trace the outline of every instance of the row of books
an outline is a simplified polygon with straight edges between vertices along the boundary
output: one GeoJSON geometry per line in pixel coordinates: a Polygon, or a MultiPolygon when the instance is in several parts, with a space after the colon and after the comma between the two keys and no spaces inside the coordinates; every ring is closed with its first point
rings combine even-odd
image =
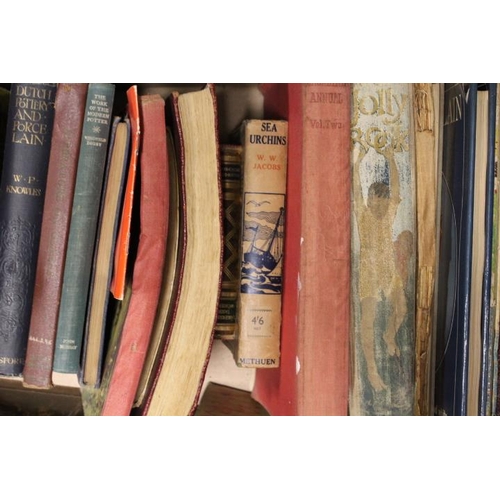
{"type": "MultiPolygon", "coordinates": [[[[265,120],[246,120],[240,145],[219,146],[216,89],[210,84],[202,91],[171,94],[165,117],[164,102],[159,96],[138,96],[135,86],[127,91],[128,111],[112,122],[101,88],[92,93],[89,84],[87,105],[94,127],[80,136],[96,145],[103,120],[109,120],[107,156],[102,169],[103,203],[80,202],[95,209],[95,236],[76,240],[98,242],[88,261],[89,301],[76,294],[72,302],[86,313],[80,321],[83,351],[77,369],[86,414],[194,414],[214,337],[229,345],[238,366],[257,368],[252,396],[272,415],[488,415],[497,413],[498,373],[498,201],[495,168],[499,150],[497,84],[261,84],[265,120]],[[88,336],[97,272],[102,272],[104,296],[95,296],[100,308],[97,339],[91,343],[88,336]],[[110,184],[122,187],[109,206],[130,205],[127,217],[112,210],[106,225],[105,202],[110,184]],[[109,182],[113,163],[122,166],[120,181],[109,182]],[[94,352],[95,377],[86,379],[91,348],[94,352]],[[137,179],[128,186],[124,174],[133,175],[137,164],[137,179]],[[110,265],[110,260],[128,257],[128,264],[110,265]],[[125,203],[135,190],[141,191],[137,201],[125,203]],[[102,243],[107,249],[100,265],[98,255],[102,243]],[[159,113],[148,118],[147,105],[159,113]],[[280,176],[267,185],[263,177],[280,176]],[[120,280],[122,295],[114,289],[120,280]]],[[[6,153],[2,189],[17,195],[22,191],[36,197],[35,173],[5,173],[10,162],[6,153]]],[[[71,356],[72,340],[51,343],[30,330],[25,372],[30,366],[30,344],[56,353],[49,372],[56,377],[58,347],[71,356]]],[[[44,106],[30,102],[32,89],[20,89],[21,117],[35,119],[44,106]]],[[[37,141],[43,127],[17,121],[15,136],[21,143],[37,141]]],[[[12,235],[5,236],[17,259],[26,253],[27,236],[12,235]]],[[[71,245],[73,220],[67,220],[68,255],[80,255],[71,245]]],[[[11,275],[1,280],[11,285],[17,265],[2,265],[11,275]]],[[[2,297],[16,309],[12,294],[2,290],[2,297]]],[[[64,303],[62,286],[60,310],[72,310],[64,303]]],[[[45,258],[53,264],[55,254],[51,250],[45,258]]],[[[46,237],[53,243],[54,225],[46,237]]]]}
{"type": "Polygon", "coordinates": [[[275,415],[498,415],[498,362],[499,356],[498,273],[498,184],[496,170],[499,152],[499,114],[496,84],[353,84],[345,88],[329,84],[265,85],[268,110],[289,120],[289,176],[302,181],[296,192],[289,178],[288,194],[301,213],[287,212],[285,255],[285,275],[281,363],[277,371],[258,370],[252,396],[275,415]]]}
{"type": "Polygon", "coordinates": [[[277,366],[279,358],[281,282],[287,142],[287,121],[245,120],[242,141],[254,144],[251,175],[241,175],[246,149],[239,144],[220,146],[216,89],[212,84],[198,91],[171,94],[167,100],[157,94],[138,95],[137,86],[127,89],[126,110],[116,113],[114,84],[12,84],[6,115],[6,133],[1,204],[2,249],[0,259],[7,264],[0,280],[2,343],[0,347],[0,374],[21,377],[25,387],[46,389],[56,385],[81,387],[85,414],[114,415],[143,414],[192,414],[196,407],[214,336],[231,343],[239,364],[277,366]],[[268,343],[264,356],[254,345],[252,330],[268,343]],[[257,310],[248,322],[236,322],[236,306],[239,312],[257,310]],[[235,280],[241,278],[243,294],[236,290],[235,280]],[[242,198],[250,209],[241,211],[242,198]],[[240,333],[236,341],[236,324],[240,333]]]}

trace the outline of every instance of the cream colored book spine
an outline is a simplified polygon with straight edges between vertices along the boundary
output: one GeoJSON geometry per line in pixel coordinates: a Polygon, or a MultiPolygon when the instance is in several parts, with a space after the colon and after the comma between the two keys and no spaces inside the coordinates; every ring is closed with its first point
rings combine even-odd
{"type": "Polygon", "coordinates": [[[237,338],[236,361],[239,367],[274,368],[279,367],[283,268],[283,254],[288,132],[288,122],[278,120],[247,120],[243,126],[243,143],[244,149],[242,195],[242,223],[240,267],[240,290],[237,308],[237,338]]]}

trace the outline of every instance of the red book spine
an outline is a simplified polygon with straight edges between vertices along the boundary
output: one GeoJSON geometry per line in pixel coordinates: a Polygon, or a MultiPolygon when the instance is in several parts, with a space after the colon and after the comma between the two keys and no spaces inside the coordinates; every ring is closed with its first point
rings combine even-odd
{"type": "Polygon", "coordinates": [[[36,272],[34,293],[25,365],[23,373],[23,385],[44,388],[50,388],[55,338],[57,329],[58,314],[67,242],[76,175],[88,84],[69,84],[63,83],[58,86],[55,104],[55,114],[40,240],[36,272]]]}
{"type": "Polygon", "coordinates": [[[112,416],[129,415],[132,408],[154,323],[161,287],[167,237],[169,201],[169,184],[165,114],[165,101],[158,95],[140,96],[140,108],[142,128],[142,142],[140,154],[141,183],[140,202],[140,236],[137,256],[134,266],[132,280],[132,295],[121,337],[118,353],[101,415],[112,416]]]}
{"type": "Polygon", "coordinates": [[[278,370],[257,370],[255,385],[252,395],[273,415],[346,415],[348,407],[349,374],[350,290],[350,234],[351,228],[350,209],[350,116],[351,84],[301,84],[279,85],[268,84],[263,87],[269,118],[285,118],[289,120],[288,192],[285,247],[281,365],[278,370]]]}

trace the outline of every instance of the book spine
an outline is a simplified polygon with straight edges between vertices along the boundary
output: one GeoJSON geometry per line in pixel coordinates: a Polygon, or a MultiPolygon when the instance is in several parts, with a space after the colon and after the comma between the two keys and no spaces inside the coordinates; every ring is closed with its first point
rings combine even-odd
{"type": "Polygon", "coordinates": [[[0,86],[0,177],[2,172],[3,158],[3,153],[5,148],[6,130],[8,113],[10,96],[10,91],[0,86]]]}
{"type": "Polygon", "coordinates": [[[226,340],[235,340],[237,298],[238,296],[239,275],[241,220],[241,187],[242,165],[242,146],[232,145],[223,144],[221,148],[221,182],[222,186],[224,219],[223,221],[224,237],[223,271],[217,323],[215,329],[215,338],[226,340]]]}
{"type": "Polygon", "coordinates": [[[297,370],[298,340],[298,322],[301,248],[302,192],[301,182],[303,166],[302,162],[303,152],[303,93],[302,84],[269,83],[259,86],[264,98],[264,116],[270,119],[286,119],[289,123],[289,133],[287,175],[287,216],[285,222],[285,262],[286,272],[283,279],[282,314],[282,330],[280,342],[280,367],[274,370],[256,369],[255,382],[251,396],[262,404],[271,415],[299,415],[297,370]]]}
{"type": "Polygon", "coordinates": [[[497,83],[488,84],[488,91],[489,95],[488,104],[487,160],[486,187],[485,254],[485,262],[483,280],[482,351],[481,360],[482,358],[480,389],[479,414],[483,416],[491,415],[491,374],[492,364],[491,359],[492,345],[494,341],[491,329],[493,291],[492,287],[495,276],[493,253],[494,236],[495,186],[496,181],[495,166],[495,148],[497,83]]]}
{"type": "Polygon", "coordinates": [[[123,188],[125,183],[126,169],[128,158],[130,127],[129,118],[114,117],[110,133],[108,163],[106,167],[102,198],[89,292],[88,308],[83,347],[81,384],[98,385],[101,377],[101,363],[103,355],[105,334],[108,310],[112,310],[112,304],[109,292],[115,246],[123,188]]]}
{"type": "Polygon", "coordinates": [[[486,225],[488,200],[487,202],[488,138],[488,92],[481,90],[477,95],[476,123],[475,142],[473,192],[474,201],[473,205],[472,220],[473,236],[472,234],[470,308],[470,314],[468,338],[467,389],[467,415],[477,416],[480,405],[480,385],[482,357],[481,350],[483,331],[483,321],[489,319],[484,317],[484,299],[489,296],[490,291],[484,288],[488,279],[489,273],[486,255],[488,227],[486,225]]]}
{"type": "Polygon", "coordinates": [[[465,194],[463,208],[463,224],[461,228],[460,241],[461,249],[459,253],[459,292],[457,305],[458,309],[458,336],[464,349],[460,354],[458,377],[456,381],[459,393],[456,403],[457,414],[467,415],[467,403],[469,371],[470,327],[472,306],[471,297],[473,258],[472,260],[473,246],[474,193],[476,145],[478,84],[473,82],[468,89],[467,104],[470,108],[469,118],[466,122],[465,143],[465,167],[464,178],[465,194]]]}
{"type": "Polygon", "coordinates": [[[219,138],[216,90],[214,84],[209,83],[203,90],[184,94],[174,92],[171,99],[174,122],[174,132],[179,170],[181,216],[178,270],[178,286],[175,294],[172,317],[167,334],[167,340],[159,357],[159,363],[148,395],[140,412],[144,415],[192,415],[198,402],[207,368],[213,343],[221,281],[223,255],[222,198],[220,177],[219,138]]]}
{"type": "Polygon", "coordinates": [[[468,343],[470,316],[470,309],[472,234],[473,191],[477,96],[477,84],[445,83],[444,98],[443,153],[442,167],[441,220],[440,226],[439,265],[436,311],[436,328],[435,413],[441,415],[465,415],[467,406],[468,354],[468,343]]]}
{"type": "Polygon", "coordinates": [[[138,86],[134,85],[129,88],[127,92],[128,114],[130,119],[131,131],[131,146],[130,159],[127,171],[127,178],[122,206],[122,212],[115,249],[113,272],[111,287],[111,291],[115,299],[122,300],[124,296],[128,269],[130,238],[136,181],[137,163],[139,154],[141,130],[141,120],[139,110],[139,101],[137,87],[138,86]]]}
{"type": "Polygon", "coordinates": [[[18,83],[12,85],[6,129],[6,138],[2,177],[0,188],[0,375],[20,375],[24,367],[38,252],[54,116],[54,104],[56,92],[56,84],[40,84],[18,83]]]}
{"type": "Polygon", "coordinates": [[[243,145],[244,149],[242,192],[241,254],[240,259],[240,292],[238,302],[238,314],[236,363],[242,367],[275,368],[279,366],[280,354],[281,308],[283,269],[283,256],[288,132],[288,125],[287,121],[267,120],[248,120],[244,125],[243,145]]]}
{"type": "Polygon", "coordinates": [[[416,191],[417,199],[417,212],[418,268],[416,278],[416,359],[415,370],[416,398],[415,412],[419,415],[429,415],[431,411],[431,396],[432,326],[436,265],[436,241],[438,168],[437,161],[437,154],[439,134],[439,97],[431,83],[413,84],[414,102],[416,191]]]}
{"type": "Polygon", "coordinates": [[[151,389],[160,361],[162,350],[166,343],[176,304],[175,300],[180,278],[181,253],[181,199],[179,174],[172,128],[167,126],[167,145],[169,172],[169,215],[166,254],[159,302],[152,333],[134,404],[135,408],[142,408],[151,389]]]}
{"type": "Polygon", "coordinates": [[[53,372],[79,374],[81,348],[86,316],[86,310],[100,202],[107,152],[114,96],[114,84],[89,84],[76,179],[64,272],[55,348],[53,372]]]}
{"type": "MultiPolygon", "coordinates": [[[[350,123],[352,86],[348,84],[304,84],[302,90],[302,168],[301,183],[302,197],[300,277],[298,333],[298,359],[301,366],[297,374],[298,403],[297,408],[300,415],[347,415],[349,386],[350,286],[351,257],[350,252],[351,214],[350,123]]],[[[289,214],[295,204],[289,199],[289,214]]]]}
{"type": "Polygon", "coordinates": [[[499,281],[500,271],[500,249],[499,244],[500,240],[499,225],[500,221],[499,180],[499,172],[498,172],[500,152],[500,86],[497,85],[495,141],[495,157],[494,161],[495,169],[495,191],[494,196],[495,200],[494,219],[493,267],[494,277],[492,281],[494,285],[494,292],[492,289],[492,294],[494,301],[494,307],[492,311],[492,319],[490,324],[492,331],[492,366],[490,371],[491,381],[491,413],[496,416],[500,414],[498,387],[499,387],[499,373],[498,369],[499,357],[499,352],[498,348],[499,344],[500,320],[500,285],[499,281]]]}
{"type": "Polygon", "coordinates": [[[415,371],[414,318],[415,302],[415,180],[413,157],[412,94],[409,84],[355,84],[353,88],[352,117],[352,194],[353,198],[352,259],[353,331],[353,373],[350,402],[350,413],[354,415],[412,415],[414,411],[415,371]]]}
{"type": "Polygon", "coordinates": [[[169,182],[165,112],[165,102],[160,95],[140,96],[140,105],[143,127],[141,158],[140,231],[140,238],[137,257],[134,266],[132,281],[132,294],[119,345],[116,360],[102,412],[103,416],[129,415],[132,409],[153,328],[160,295],[168,230],[169,196],[169,182]]]}
{"type": "Polygon", "coordinates": [[[23,373],[23,385],[44,388],[50,387],[54,348],[64,265],[69,225],[83,121],[83,117],[88,84],[64,84],[59,84],[56,96],[54,125],[49,164],[43,217],[35,282],[32,312],[28,339],[26,361],[23,373]]]}

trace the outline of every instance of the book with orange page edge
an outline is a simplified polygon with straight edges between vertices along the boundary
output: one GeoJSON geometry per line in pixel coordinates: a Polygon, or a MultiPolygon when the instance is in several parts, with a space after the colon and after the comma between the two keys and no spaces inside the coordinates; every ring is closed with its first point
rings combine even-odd
{"type": "Polygon", "coordinates": [[[115,249],[114,270],[110,290],[116,300],[123,300],[124,295],[130,240],[130,233],[132,214],[132,210],[134,199],[134,191],[137,167],[137,161],[139,153],[141,127],[140,126],[139,107],[137,87],[135,84],[127,90],[128,110],[131,127],[131,151],[127,182],[125,188],[121,220],[115,249]]]}

